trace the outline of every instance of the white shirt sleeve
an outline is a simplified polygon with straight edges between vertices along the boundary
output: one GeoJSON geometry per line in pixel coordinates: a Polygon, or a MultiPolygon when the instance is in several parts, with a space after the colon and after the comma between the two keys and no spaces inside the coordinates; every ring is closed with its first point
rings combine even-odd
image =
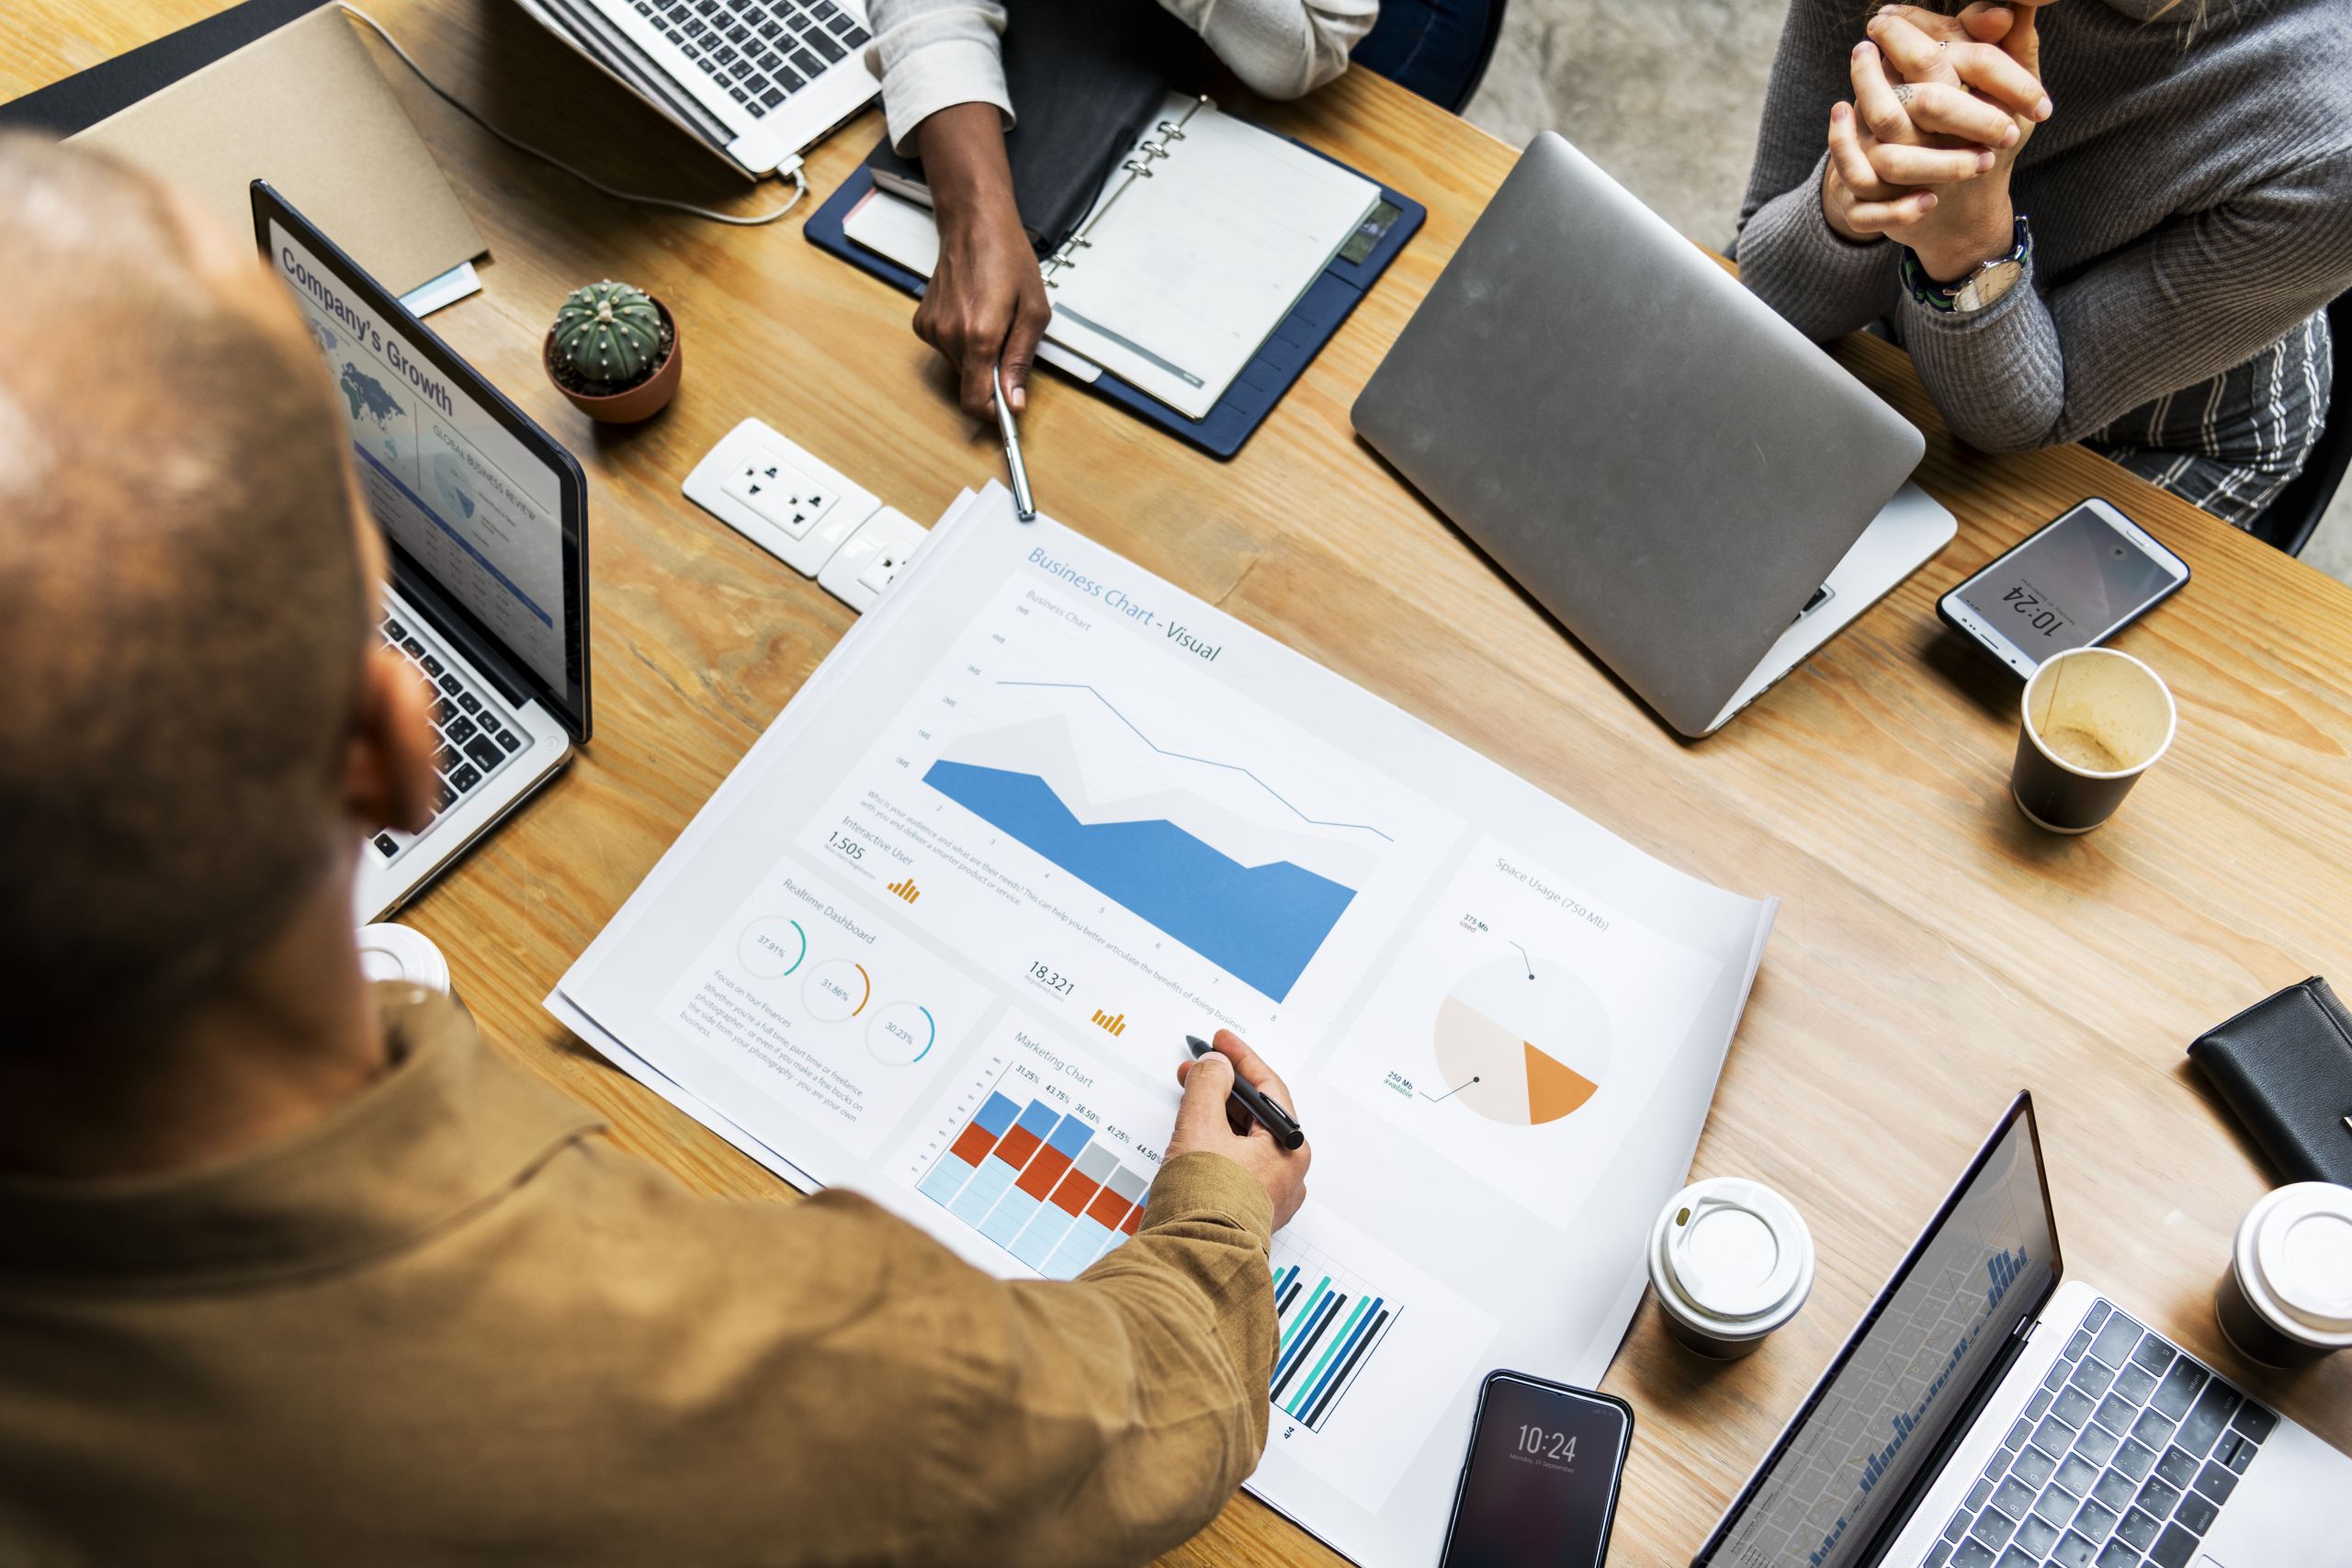
{"type": "Polygon", "coordinates": [[[1159,0],[1162,7],[1200,35],[1222,62],[1253,92],[1270,99],[1299,97],[1334,80],[1345,71],[1351,47],[1370,29],[1377,17],[1379,0],[1159,0]]]}
{"type": "MultiPolygon", "coordinates": [[[[940,109],[968,101],[996,105],[1009,128],[1015,120],[1001,69],[1001,39],[1008,19],[1003,0],[867,0],[874,39],[865,54],[868,66],[881,80],[891,143],[906,152],[921,121],[940,109]]],[[[1255,93],[1275,99],[1297,97],[1333,80],[1345,70],[1350,51],[1377,19],[1378,0],[1159,0],[1161,6],[1204,38],[1214,52],[1255,93]]]]}
{"type": "Polygon", "coordinates": [[[911,153],[913,133],[924,119],[939,110],[963,103],[982,102],[996,105],[1008,130],[1015,122],[1001,66],[1001,36],[1006,24],[1005,6],[997,0],[867,0],[873,39],[865,55],[868,68],[880,79],[888,134],[896,150],[911,153]]]}

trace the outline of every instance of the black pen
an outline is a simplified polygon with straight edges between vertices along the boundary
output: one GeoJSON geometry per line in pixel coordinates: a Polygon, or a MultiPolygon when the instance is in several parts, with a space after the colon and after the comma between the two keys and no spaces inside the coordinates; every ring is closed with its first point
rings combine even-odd
{"type": "MultiPolygon", "coordinates": [[[[1241,1079],[1237,1072],[1231,1096],[1286,1150],[1296,1150],[1306,1142],[1303,1127],[1289,1112],[1253,1086],[1241,1079]]],[[[1195,1059],[1209,1054],[1215,1049],[1208,1042],[1188,1034],[1186,1041],[1195,1059]]]]}

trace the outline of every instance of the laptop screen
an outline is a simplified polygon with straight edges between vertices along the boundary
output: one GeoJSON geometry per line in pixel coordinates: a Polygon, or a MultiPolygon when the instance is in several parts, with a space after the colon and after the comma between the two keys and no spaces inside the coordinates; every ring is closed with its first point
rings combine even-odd
{"type": "Polygon", "coordinates": [[[1891,1522],[1909,1486],[1972,1401],[1973,1391],[2001,1359],[2017,1326],[2039,1309],[2055,1288],[2060,1259],[2028,1097],[2020,1096],[1902,1265],[1695,1562],[1727,1568],[1843,1568],[1869,1562],[1871,1544],[1891,1522]]]}
{"type": "Polygon", "coordinates": [[[340,253],[288,210],[255,192],[258,228],[272,268],[289,288],[330,370],[352,443],[362,492],[391,547],[402,588],[427,582],[440,600],[425,609],[452,608],[500,655],[577,738],[585,739],[583,486],[571,458],[340,253]]]}

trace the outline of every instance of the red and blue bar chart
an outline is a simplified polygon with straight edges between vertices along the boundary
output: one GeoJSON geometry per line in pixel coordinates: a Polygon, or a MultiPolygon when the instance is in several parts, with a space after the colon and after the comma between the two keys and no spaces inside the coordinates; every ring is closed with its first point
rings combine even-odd
{"type": "MultiPolygon", "coordinates": [[[[915,1182],[917,1191],[1048,1280],[1069,1280],[1137,1231],[1150,1182],[1143,1157],[1127,1152],[1091,1116],[1028,1091],[1010,1068],[981,1090],[981,1102],[915,1182]]],[[[1318,1249],[1285,1233],[1275,1237],[1272,1282],[1280,1337],[1269,1387],[1269,1399],[1284,1416],[1318,1432],[1402,1314],[1400,1303],[1318,1249]]]]}
{"type": "Polygon", "coordinates": [[[1093,1122],[1035,1098],[1022,1103],[997,1088],[917,1184],[917,1190],[1048,1279],[1070,1279],[1136,1230],[1150,1177],[1125,1162],[1093,1122]]]}

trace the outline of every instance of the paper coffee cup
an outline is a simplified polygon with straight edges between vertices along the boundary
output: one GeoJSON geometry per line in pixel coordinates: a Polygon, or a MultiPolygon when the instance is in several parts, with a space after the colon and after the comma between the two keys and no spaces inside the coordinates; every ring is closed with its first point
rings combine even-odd
{"type": "Polygon", "coordinates": [[[1748,1354],[1802,1307],[1815,1278],[1815,1249],[1804,1220],[1785,1199],[1758,1182],[1738,1178],[1714,1178],[1689,1186],[1668,1201],[1654,1226],[1648,1258],[1649,1276],[1669,1334],[1698,1355],[1727,1359],[1748,1354]]]}
{"type": "Polygon", "coordinates": [[[2217,1292],[2217,1316],[2224,1337],[2247,1359],[2274,1367],[2300,1367],[2352,1346],[2352,1189],[2326,1182],[2302,1182],[2275,1190],[2253,1205],[2237,1229],[2232,1260],[2217,1292]]]}
{"type": "Polygon", "coordinates": [[[2022,724],[2013,772],[2012,795],[2022,812],[2037,825],[2057,833],[2077,834],[2098,827],[2117,809],[2138,778],[2165,755],[2177,729],[2177,707],[2165,683],[2143,662],[2109,648],[2067,649],[2042,663],[2024,689],[2022,724]]]}
{"type": "Polygon", "coordinates": [[[452,991],[450,971],[439,948],[419,931],[396,923],[379,923],[359,928],[356,937],[363,975],[371,982],[403,981],[445,993],[452,991]]]}

